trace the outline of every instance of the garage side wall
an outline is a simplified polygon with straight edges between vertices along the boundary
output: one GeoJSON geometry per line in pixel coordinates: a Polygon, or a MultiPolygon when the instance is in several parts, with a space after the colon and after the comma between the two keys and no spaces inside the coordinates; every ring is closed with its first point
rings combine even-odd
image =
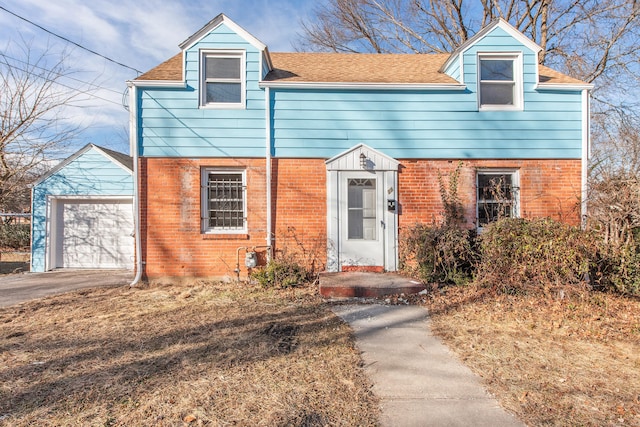
{"type": "Polygon", "coordinates": [[[133,183],[132,174],[123,167],[93,147],[92,147],[34,186],[32,198],[32,227],[31,272],[45,272],[48,239],[46,234],[50,232],[48,202],[52,197],[66,197],[73,198],[115,196],[133,196],[133,183]]]}

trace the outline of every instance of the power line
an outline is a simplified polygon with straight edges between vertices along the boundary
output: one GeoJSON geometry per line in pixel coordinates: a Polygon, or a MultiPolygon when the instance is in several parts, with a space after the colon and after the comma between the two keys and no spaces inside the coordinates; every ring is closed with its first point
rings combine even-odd
{"type": "MultiPolygon", "coordinates": [[[[88,82],[72,77],[68,75],[61,75],[61,77],[85,84],[91,87],[115,93],[116,94],[121,95],[121,92],[116,90],[101,86],[95,83],[88,82]]],[[[23,60],[18,59],[7,55],[0,55],[1,56],[14,61],[24,64],[25,66],[29,66],[45,71],[49,72],[53,72],[53,70],[33,64],[31,64],[23,60]]],[[[8,62],[3,62],[9,66],[8,62]]],[[[27,71],[22,69],[21,69],[21,71],[27,71]]],[[[35,75],[34,72],[30,74],[35,75]]]]}
{"type": "MultiPolygon", "coordinates": [[[[88,90],[84,90],[80,88],[73,87],[52,79],[45,79],[46,81],[66,88],[87,96],[99,99],[106,102],[111,103],[115,105],[121,105],[120,103],[102,97],[92,93],[88,90]]],[[[13,68],[17,70],[36,77],[40,77],[40,76],[26,69],[18,67],[14,65],[13,68]]],[[[59,77],[64,77],[63,75],[59,77]]],[[[119,92],[115,92],[119,94],[119,92]]]]}
{"type": "Polygon", "coordinates": [[[2,6],[0,6],[0,9],[40,29],[56,37],[74,45],[82,49],[118,65],[132,70],[137,72],[138,74],[142,74],[143,72],[137,69],[112,59],[95,51],[90,49],[71,40],[65,37],[55,33],[37,24],[32,21],[17,14],[9,10],[2,6]]]}

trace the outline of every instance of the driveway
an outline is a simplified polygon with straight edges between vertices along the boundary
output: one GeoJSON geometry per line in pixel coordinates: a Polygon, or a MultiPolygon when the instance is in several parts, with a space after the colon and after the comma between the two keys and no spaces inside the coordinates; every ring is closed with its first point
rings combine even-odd
{"type": "Polygon", "coordinates": [[[60,294],[84,288],[115,286],[121,286],[130,283],[133,278],[133,272],[129,270],[95,270],[66,269],[42,273],[29,273],[0,276],[0,307],[4,307],[17,304],[26,301],[52,295],[60,294]]]}

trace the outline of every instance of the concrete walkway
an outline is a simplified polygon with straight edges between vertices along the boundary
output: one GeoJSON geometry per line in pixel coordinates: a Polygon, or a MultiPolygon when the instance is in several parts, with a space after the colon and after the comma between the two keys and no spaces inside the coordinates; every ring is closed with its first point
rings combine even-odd
{"type": "Polygon", "coordinates": [[[500,407],[497,401],[485,391],[476,375],[458,361],[454,355],[435,337],[431,334],[426,309],[418,306],[388,306],[376,304],[358,305],[337,305],[331,308],[337,315],[350,324],[354,331],[358,348],[362,351],[366,372],[374,383],[374,392],[381,398],[382,410],[382,426],[479,426],[525,426],[520,421],[500,407]]]}

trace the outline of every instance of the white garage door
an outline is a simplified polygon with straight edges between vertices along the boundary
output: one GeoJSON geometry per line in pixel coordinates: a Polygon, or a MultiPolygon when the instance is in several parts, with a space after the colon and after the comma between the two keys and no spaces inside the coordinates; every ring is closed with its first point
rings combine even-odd
{"type": "Polygon", "coordinates": [[[131,199],[119,199],[117,200],[58,200],[56,211],[56,246],[55,267],[70,268],[133,268],[134,260],[133,215],[131,199]]]}

